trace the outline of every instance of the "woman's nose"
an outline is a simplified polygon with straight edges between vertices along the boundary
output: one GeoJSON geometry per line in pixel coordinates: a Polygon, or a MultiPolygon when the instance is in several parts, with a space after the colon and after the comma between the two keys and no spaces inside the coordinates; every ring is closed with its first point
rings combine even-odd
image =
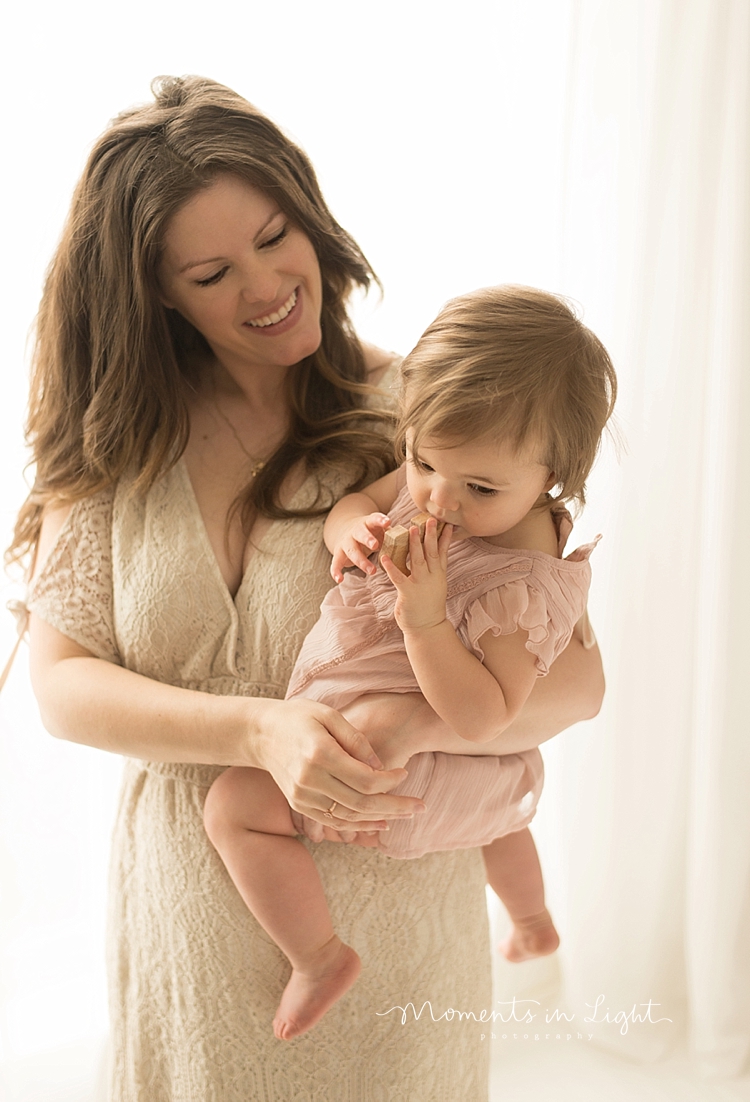
{"type": "Polygon", "coordinates": [[[243,274],[242,291],[242,297],[250,306],[274,303],[278,298],[281,287],[281,276],[270,267],[260,264],[247,265],[243,274]]]}

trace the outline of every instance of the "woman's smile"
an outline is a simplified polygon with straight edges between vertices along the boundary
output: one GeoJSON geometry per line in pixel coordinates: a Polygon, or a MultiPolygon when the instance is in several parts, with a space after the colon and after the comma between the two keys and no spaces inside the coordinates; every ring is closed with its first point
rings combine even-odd
{"type": "Polygon", "coordinates": [[[277,310],[273,310],[263,317],[252,319],[243,323],[253,328],[261,328],[268,329],[272,327],[277,333],[280,322],[288,318],[293,312],[298,300],[298,291],[296,288],[289,297],[287,301],[280,306],[277,310]]]}

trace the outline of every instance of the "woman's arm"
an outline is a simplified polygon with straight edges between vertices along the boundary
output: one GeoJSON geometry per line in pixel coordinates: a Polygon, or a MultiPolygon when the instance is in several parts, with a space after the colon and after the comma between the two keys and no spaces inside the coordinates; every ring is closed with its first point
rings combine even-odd
{"type": "Polygon", "coordinates": [[[421,720],[427,730],[432,726],[433,735],[440,738],[439,749],[449,753],[460,753],[472,755],[498,755],[521,752],[538,746],[575,724],[596,717],[601,707],[605,686],[601,655],[597,644],[587,650],[575,634],[567,647],[555,660],[547,676],[537,678],[534,687],[521,712],[497,739],[481,744],[470,744],[446,729],[438,736],[436,723],[428,718],[429,706],[421,710],[421,718],[416,712],[410,716],[410,726],[415,725],[421,720]]]}
{"type": "Polygon", "coordinates": [[[520,714],[497,740],[481,744],[469,743],[448,728],[430,707],[421,694],[380,693],[363,696],[344,709],[343,713],[356,728],[363,731],[387,769],[404,765],[413,754],[427,750],[475,756],[512,754],[535,748],[576,723],[593,718],[599,712],[604,692],[604,678],[600,653],[597,644],[585,649],[578,631],[555,661],[546,677],[538,679],[520,714]]]}
{"type": "MultiPolygon", "coordinates": [[[[310,701],[282,701],[242,697],[225,697],[163,684],[99,658],[32,613],[30,628],[32,682],[45,726],[55,736],[146,760],[252,765],[269,771],[295,810],[330,824],[323,813],[335,800],[339,805],[336,822],[379,821],[417,810],[422,802],[385,794],[403,778],[403,773],[378,770],[379,762],[365,738],[334,710],[310,701]]],[[[44,520],[37,570],[42,567],[69,510],[55,510],[44,520]]]]}
{"type": "Polygon", "coordinates": [[[383,771],[366,738],[334,710],[311,701],[283,701],[235,696],[222,696],[166,685],[98,658],[32,614],[30,629],[32,682],[46,729],[56,736],[144,760],[254,766],[269,771],[294,809],[328,825],[379,821],[421,809],[421,801],[385,795],[405,776],[399,771],[383,771]],[[323,815],[335,800],[339,806],[334,824],[323,815]]]}

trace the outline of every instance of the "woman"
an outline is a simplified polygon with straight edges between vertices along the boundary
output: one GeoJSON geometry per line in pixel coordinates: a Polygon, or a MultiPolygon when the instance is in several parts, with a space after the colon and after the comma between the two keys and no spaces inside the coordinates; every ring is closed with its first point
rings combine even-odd
{"type": "MultiPolygon", "coordinates": [[[[270,1022],[286,977],[284,958],[249,916],[202,830],[201,806],[210,782],[230,763],[267,769],[317,840],[341,830],[384,828],[387,820],[418,811],[418,801],[388,794],[405,772],[387,769],[390,744],[430,714],[420,697],[384,701],[380,726],[360,734],[349,720],[316,703],[282,700],[295,655],[330,583],[321,534],[324,511],[345,491],[369,481],[392,464],[381,412],[368,385],[387,382],[394,367],[385,354],[360,346],[344,309],[350,289],[373,278],[363,254],[330,215],[306,157],[246,101],[211,81],[189,78],[156,83],[156,104],[121,115],[97,143],[74,198],[69,222],[49,276],[41,306],[29,428],[38,468],[35,487],[20,515],[14,548],[37,555],[30,595],[33,682],[49,731],[129,757],[114,841],[111,921],[112,1099],[175,1100],[390,1099],[487,1098],[487,1048],[476,1025],[426,1018],[404,1024],[393,1006],[430,1001],[434,1011],[490,1009],[484,883],[479,853],[462,851],[398,863],[360,846],[322,845],[315,855],[338,929],[360,952],[366,967],[357,989],[308,1035],[288,1045],[275,1041],[270,1022]]],[[[597,710],[602,690],[600,658],[575,640],[535,691],[507,751],[529,748],[597,710]]]]}

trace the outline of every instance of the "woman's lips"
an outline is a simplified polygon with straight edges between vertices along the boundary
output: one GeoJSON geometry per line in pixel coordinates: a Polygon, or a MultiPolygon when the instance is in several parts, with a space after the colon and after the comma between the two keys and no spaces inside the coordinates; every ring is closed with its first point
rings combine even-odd
{"type": "Polygon", "coordinates": [[[294,290],[286,301],[275,311],[268,314],[242,323],[247,328],[251,328],[255,334],[271,336],[279,334],[286,331],[295,324],[301,310],[301,295],[299,287],[294,290]]]}

